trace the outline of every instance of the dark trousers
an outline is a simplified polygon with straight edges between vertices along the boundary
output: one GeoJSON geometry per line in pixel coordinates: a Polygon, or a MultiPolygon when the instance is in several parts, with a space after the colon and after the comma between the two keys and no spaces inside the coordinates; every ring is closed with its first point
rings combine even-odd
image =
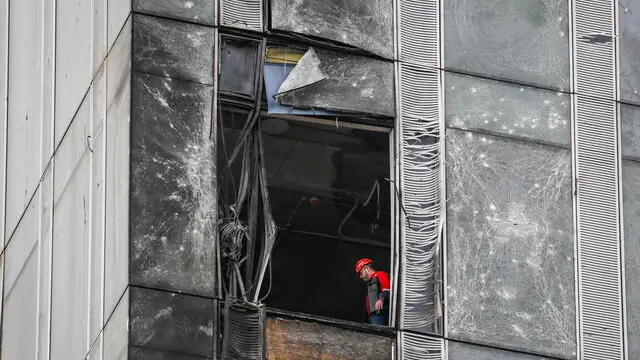
{"type": "Polygon", "coordinates": [[[387,326],[388,324],[388,312],[387,310],[383,310],[381,311],[372,313],[368,318],[369,325],[370,324],[387,326]]]}

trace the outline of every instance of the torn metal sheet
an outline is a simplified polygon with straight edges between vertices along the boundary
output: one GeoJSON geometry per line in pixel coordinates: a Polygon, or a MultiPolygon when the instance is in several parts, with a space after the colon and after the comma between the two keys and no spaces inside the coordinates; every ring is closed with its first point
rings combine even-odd
{"type": "MultiPolygon", "coordinates": [[[[304,87],[276,95],[276,100],[281,104],[304,108],[319,108],[337,111],[362,113],[386,116],[394,116],[395,111],[394,96],[394,68],[393,63],[360,56],[350,55],[329,51],[318,50],[316,54],[320,62],[320,70],[326,75],[327,79],[304,87]]],[[[306,71],[302,68],[297,76],[313,76],[312,69],[306,71]]]]}
{"type": "Polygon", "coordinates": [[[297,64],[291,71],[279,88],[277,96],[281,95],[284,93],[302,88],[327,79],[327,77],[320,68],[321,62],[313,48],[310,48],[301,58],[297,63],[297,64]]]}
{"type": "Polygon", "coordinates": [[[392,58],[394,49],[393,34],[393,0],[352,0],[348,1],[340,0],[273,0],[271,4],[271,24],[274,29],[289,31],[324,38],[358,47],[387,58],[392,58]]]}
{"type": "Polygon", "coordinates": [[[303,115],[314,115],[318,116],[323,115],[331,115],[330,112],[320,109],[302,109],[291,106],[281,105],[276,101],[275,96],[278,92],[280,86],[295,66],[295,64],[287,63],[270,63],[268,62],[264,64],[264,81],[268,112],[270,114],[280,114],[303,115]]]}

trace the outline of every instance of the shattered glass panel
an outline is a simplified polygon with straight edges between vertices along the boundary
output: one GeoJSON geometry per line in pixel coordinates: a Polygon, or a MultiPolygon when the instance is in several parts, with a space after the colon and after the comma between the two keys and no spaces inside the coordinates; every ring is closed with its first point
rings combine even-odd
{"type": "Polygon", "coordinates": [[[564,358],[575,357],[575,313],[571,176],[572,162],[570,150],[452,129],[447,130],[447,231],[447,281],[448,321],[449,333],[452,338],[564,358]]]}
{"type": "Polygon", "coordinates": [[[214,142],[210,139],[211,127],[211,109],[213,98],[213,87],[196,83],[139,74],[134,74],[132,84],[130,207],[130,279],[132,284],[208,296],[214,295],[215,273],[215,229],[217,200],[216,196],[214,142]]]}
{"type": "Polygon", "coordinates": [[[640,359],[640,162],[625,160],[622,164],[623,196],[624,226],[625,273],[626,281],[627,326],[627,336],[629,349],[629,359],[640,359]]]}
{"type": "Polygon", "coordinates": [[[355,46],[387,58],[392,58],[394,49],[393,42],[393,0],[353,0],[349,1],[339,0],[272,0],[271,5],[271,24],[274,29],[290,31],[312,36],[324,38],[355,46]]]}
{"type": "Polygon", "coordinates": [[[461,129],[478,130],[483,132],[507,135],[511,137],[517,137],[566,146],[570,145],[571,130],[570,126],[571,106],[570,96],[565,93],[540,89],[479,78],[448,73],[445,78],[446,88],[446,104],[445,108],[447,126],[461,129]]]}
{"type": "MultiPolygon", "coordinates": [[[[130,346],[144,347],[206,358],[211,358],[213,354],[214,332],[214,299],[158,290],[130,287],[130,332],[129,336],[130,346]]],[[[135,358],[133,350],[131,356],[135,358]]]]}
{"type": "Polygon", "coordinates": [[[543,357],[525,354],[503,350],[464,343],[461,343],[452,341],[448,341],[448,359],[451,360],[543,360],[548,359],[543,357]]]}
{"type": "Polygon", "coordinates": [[[537,85],[561,89],[569,89],[569,53],[568,0],[448,0],[442,2],[444,9],[444,62],[446,68],[498,78],[510,79],[537,85]]]}
{"type": "MultiPolygon", "coordinates": [[[[366,113],[387,116],[394,116],[395,111],[394,96],[394,67],[393,63],[360,56],[351,55],[328,51],[316,50],[320,63],[320,69],[327,79],[280,94],[276,96],[277,101],[281,104],[304,108],[319,108],[329,110],[366,113]]],[[[317,67],[309,67],[309,71],[305,73],[298,71],[300,77],[309,76],[317,76],[317,67]]]]}
{"type": "Polygon", "coordinates": [[[212,85],[213,81],[214,50],[215,30],[211,27],[192,24],[181,21],[174,21],[146,15],[133,14],[133,68],[137,71],[154,74],[166,77],[177,78],[212,85]]]}
{"type": "Polygon", "coordinates": [[[220,77],[219,88],[220,92],[247,96],[253,98],[256,91],[256,67],[258,59],[259,46],[258,42],[236,38],[228,37],[222,37],[220,55],[220,77]]]}
{"type": "Polygon", "coordinates": [[[620,76],[621,100],[640,104],[640,3],[636,0],[618,0],[620,39],[620,76]]]}
{"type": "Polygon", "coordinates": [[[133,0],[133,9],[134,11],[192,21],[210,25],[214,25],[215,21],[215,0],[166,0],[162,1],[148,0],[133,0]]]}
{"type": "Polygon", "coordinates": [[[620,106],[621,114],[621,134],[622,138],[621,142],[622,148],[622,153],[623,157],[637,159],[635,160],[640,160],[640,107],[621,104],[620,106]]]}

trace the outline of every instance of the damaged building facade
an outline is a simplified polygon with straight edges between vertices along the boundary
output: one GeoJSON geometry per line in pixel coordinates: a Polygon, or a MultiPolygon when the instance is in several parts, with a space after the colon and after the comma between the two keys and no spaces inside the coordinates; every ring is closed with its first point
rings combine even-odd
{"type": "Polygon", "coordinates": [[[633,0],[161,0],[0,0],[0,199],[1,329],[0,360],[313,359],[367,360],[640,359],[640,3],[633,0]],[[364,285],[353,270],[357,260],[365,257],[391,276],[389,327],[365,324],[364,285]]]}

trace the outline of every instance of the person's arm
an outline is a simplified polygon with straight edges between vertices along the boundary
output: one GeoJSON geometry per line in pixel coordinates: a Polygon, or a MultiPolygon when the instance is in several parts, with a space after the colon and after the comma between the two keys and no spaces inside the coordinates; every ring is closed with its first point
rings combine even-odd
{"type": "Polygon", "coordinates": [[[389,278],[387,274],[383,272],[379,272],[377,275],[377,279],[380,286],[380,293],[378,296],[378,300],[376,303],[376,310],[381,311],[383,308],[385,303],[387,303],[390,297],[390,282],[389,278]]]}
{"type": "Polygon", "coordinates": [[[390,280],[387,274],[383,272],[380,272],[377,277],[380,284],[380,287],[381,291],[379,295],[379,299],[384,301],[385,302],[389,299],[390,295],[390,280]]]}

